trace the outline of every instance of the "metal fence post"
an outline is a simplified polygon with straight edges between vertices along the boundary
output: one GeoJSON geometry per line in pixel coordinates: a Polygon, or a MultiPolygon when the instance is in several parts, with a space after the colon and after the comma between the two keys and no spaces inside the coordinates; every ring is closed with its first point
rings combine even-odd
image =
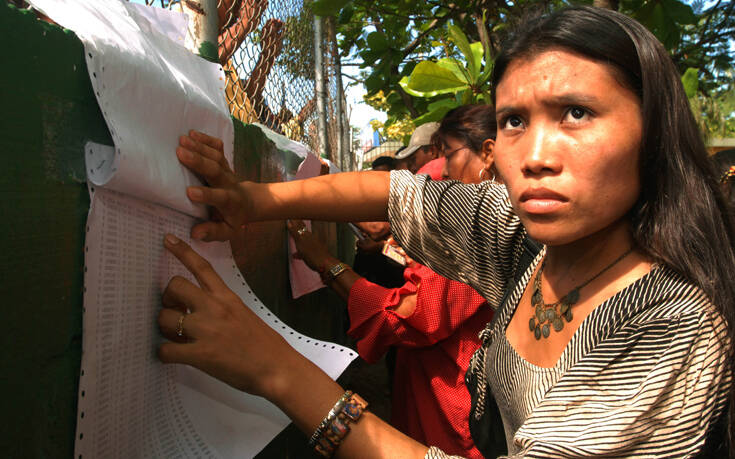
{"type": "Polygon", "coordinates": [[[336,98],[335,102],[337,121],[337,157],[339,161],[339,166],[341,170],[348,171],[352,169],[350,162],[350,147],[348,134],[349,124],[346,118],[346,113],[345,108],[346,102],[342,78],[341,67],[341,58],[336,36],[336,29],[333,17],[330,21],[330,39],[332,43],[332,52],[333,64],[336,81],[336,98]]]}
{"type": "Polygon", "coordinates": [[[317,136],[320,150],[322,155],[328,158],[330,157],[327,127],[327,98],[326,81],[324,73],[323,46],[323,19],[318,16],[314,16],[314,37],[315,69],[315,85],[317,101],[318,126],[318,131],[317,136]]]}
{"type": "Polygon", "coordinates": [[[217,6],[217,0],[189,0],[181,2],[181,8],[187,15],[189,19],[188,24],[188,31],[185,43],[188,49],[206,59],[213,62],[218,62],[218,34],[219,24],[217,6]]]}

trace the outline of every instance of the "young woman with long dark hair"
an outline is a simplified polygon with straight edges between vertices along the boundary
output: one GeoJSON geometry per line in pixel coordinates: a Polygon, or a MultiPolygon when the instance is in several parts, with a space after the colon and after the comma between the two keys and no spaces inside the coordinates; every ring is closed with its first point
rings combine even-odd
{"type": "MultiPolygon", "coordinates": [[[[219,143],[198,133],[182,138],[179,157],[186,166],[206,177],[212,188],[190,188],[190,199],[218,207],[227,223],[206,222],[192,229],[195,239],[222,239],[245,221],[298,217],[331,220],[378,220],[389,216],[395,237],[411,256],[447,277],[470,284],[493,305],[501,305],[482,335],[483,345],[473,358],[466,380],[473,398],[470,426],[476,446],[488,457],[505,454],[515,457],[645,456],[690,457],[716,451],[726,430],[732,435],[735,286],[732,223],[672,61],[650,32],[625,15],[589,7],[564,9],[531,23],[509,38],[495,64],[494,83],[498,134],[494,152],[497,171],[507,187],[438,182],[403,172],[341,174],[282,184],[235,183],[222,161],[219,143]],[[492,422],[492,412],[502,415],[503,427],[492,422]]],[[[241,389],[263,395],[281,407],[320,449],[347,457],[442,457],[442,453],[407,439],[362,410],[361,400],[343,391],[244,308],[187,245],[174,240],[165,244],[199,279],[201,288],[180,279],[170,281],[159,322],[164,335],[175,340],[179,330],[192,340],[165,344],[159,349],[162,361],[192,364],[241,389]],[[189,317],[173,307],[183,303],[194,311],[189,317]]]]}

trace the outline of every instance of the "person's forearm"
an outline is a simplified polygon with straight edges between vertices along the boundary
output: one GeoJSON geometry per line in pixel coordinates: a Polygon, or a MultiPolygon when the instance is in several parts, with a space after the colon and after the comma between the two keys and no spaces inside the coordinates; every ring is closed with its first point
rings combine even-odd
{"type": "MultiPolygon", "coordinates": [[[[310,437],[318,425],[344,392],[340,386],[321,370],[299,354],[293,356],[293,362],[283,362],[289,367],[288,374],[299,376],[282,379],[282,383],[275,385],[278,389],[267,397],[289,416],[297,427],[310,437]]],[[[368,411],[366,411],[357,422],[350,425],[351,429],[336,451],[336,457],[353,458],[385,458],[389,457],[416,458],[424,457],[428,448],[401,433],[368,411]]]]}
{"type": "Polygon", "coordinates": [[[279,220],[289,218],[297,218],[330,221],[371,221],[388,220],[387,208],[390,185],[389,173],[385,172],[368,171],[333,174],[302,180],[262,184],[244,181],[241,186],[245,187],[252,198],[254,215],[247,217],[251,221],[279,220]]]}
{"type": "MultiPolygon", "coordinates": [[[[335,291],[343,300],[348,301],[350,291],[354,283],[362,277],[348,267],[348,268],[337,276],[337,278],[330,281],[326,281],[327,285],[335,291]]],[[[312,261],[317,265],[317,269],[324,273],[334,266],[340,263],[341,261],[325,252],[325,256],[318,261],[312,261]]]]}
{"type": "Polygon", "coordinates": [[[361,277],[361,276],[351,269],[347,269],[335,279],[328,284],[343,300],[348,301],[351,288],[361,277]]]}

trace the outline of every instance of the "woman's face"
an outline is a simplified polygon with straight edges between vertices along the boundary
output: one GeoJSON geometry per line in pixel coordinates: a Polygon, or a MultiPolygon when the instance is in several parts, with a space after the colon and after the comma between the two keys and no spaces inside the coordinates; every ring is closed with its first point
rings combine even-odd
{"type": "Polygon", "coordinates": [[[446,145],[441,154],[445,159],[442,175],[443,179],[457,180],[466,183],[478,183],[490,177],[481,176],[481,172],[485,170],[485,165],[479,155],[473,151],[461,141],[452,137],[447,137],[446,141],[446,145]]]}
{"type": "Polygon", "coordinates": [[[642,119],[640,102],[635,94],[617,81],[611,67],[564,50],[550,50],[528,58],[511,62],[497,87],[496,108],[498,131],[495,149],[495,167],[507,186],[512,204],[529,234],[539,241],[549,245],[561,245],[570,243],[622,222],[639,195],[639,150],[642,134],[642,119]]]}

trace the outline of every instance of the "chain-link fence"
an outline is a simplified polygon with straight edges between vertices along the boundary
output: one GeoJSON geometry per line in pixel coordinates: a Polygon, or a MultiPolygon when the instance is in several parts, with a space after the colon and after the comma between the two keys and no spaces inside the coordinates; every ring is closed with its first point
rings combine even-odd
{"type": "MultiPolygon", "coordinates": [[[[333,34],[324,34],[322,40],[324,71],[327,89],[325,107],[327,148],[319,143],[317,92],[315,78],[315,48],[314,17],[308,5],[311,0],[216,0],[219,19],[218,49],[219,59],[227,75],[226,98],[233,116],[246,123],[259,123],[294,140],[304,143],[314,151],[335,158],[340,148],[339,143],[344,133],[338,120],[338,98],[343,97],[340,85],[336,81],[335,60],[339,57],[331,53],[333,34]]],[[[189,0],[146,0],[146,4],[177,9],[182,1],[189,8],[197,3],[189,0]]]]}
{"type": "MultiPolygon", "coordinates": [[[[343,114],[344,96],[339,78],[339,57],[335,50],[333,28],[328,24],[322,28],[322,59],[326,90],[324,112],[326,136],[321,136],[318,126],[319,112],[315,74],[317,58],[315,48],[314,17],[309,6],[310,0],[216,0],[219,24],[218,37],[218,56],[227,76],[226,97],[232,115],[245,123],[259,123],[289,138],[303,143],[316,153],[328,156],[345,170],[351,169],[349,164],[342,164],[339,153],[349,148],[346,141],[349,130],[343,114]],[[320,138],[325,139],[327,146],[321,144],[320,138]]],[[[200,0],[134,0],[152,6],[178,10],[201,11],[200,0]]],[[[27,3],[21,0],[7,0],[19,7],[28,7],[27,3]]]]}

